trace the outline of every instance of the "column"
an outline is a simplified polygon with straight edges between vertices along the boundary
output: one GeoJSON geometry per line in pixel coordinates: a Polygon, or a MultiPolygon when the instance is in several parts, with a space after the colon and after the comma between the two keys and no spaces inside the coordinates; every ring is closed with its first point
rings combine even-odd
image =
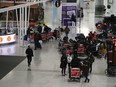
{"type": "Polygon", "coordinates": [[[8,12],[7,10],[6,21],[6,29],[7,31],[8,19],[8,12]]]}
{"type": "Polygon", "coordinates": [[[25,45],[22,43],[24,43],[23,36],[24,35],[23,32],[23,10],[25,9],[21,8],[20,9],[20,31],[19,42],[20,46],[21,46],[25,45]]]}
{"type": "Polygon", "coordinates": [[[25,7],[25,26],[24,30],[25,30],[24,34],[26,35],[27,27],[27,7],[25,7]]]}
{"type": "Polygon", "coordinates": [[[28,8],[28,15],[27,19],[28,17],[27,21],[28,19],[28,24],[27,24],[29,28],[29,24],[30,14],[30,5],[28,8]]]}
{"type": "Polygon", "coordinates": [[[53,0],[53,24],[54,26],[52,27],[56,28],[58,24],[57,25],[58,20],[57,13],[57,7],[55,5],[56,0],[53,0]]]}
{"type": "Polygon", "coordinates": [[[19,36],[19,22],[18,18],[19,16],[17,10],[19,9],[16,9],[16,19],[17,25],[16,23],[17,27],[16,26],[18,34],[19,36]]]}

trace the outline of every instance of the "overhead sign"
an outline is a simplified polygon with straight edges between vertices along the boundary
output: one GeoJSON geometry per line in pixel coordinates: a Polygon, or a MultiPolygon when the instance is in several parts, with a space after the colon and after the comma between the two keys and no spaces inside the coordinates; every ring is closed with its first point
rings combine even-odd
{"type": "Polygon", "coordinates": [[[62,4],[62,22],[63,24],[62,24],[63,26],[76,26],[76,14],[78,13],[76,12],[77,11],[77,4],[76,3],[65,3],[65,4],[62,4]],[[75,20],[72,20],[72,19],[75,19],[75,20]],[[73,16],[74,16],[74,17],[73,16]],[[73,17],[73,18],[72,17],[73,17]]]}
{"type": "Polygon", "coordinates": [[[56,0],[55,5],[56,7],[60,7],[61,3],[60,0],[56,0]]]}

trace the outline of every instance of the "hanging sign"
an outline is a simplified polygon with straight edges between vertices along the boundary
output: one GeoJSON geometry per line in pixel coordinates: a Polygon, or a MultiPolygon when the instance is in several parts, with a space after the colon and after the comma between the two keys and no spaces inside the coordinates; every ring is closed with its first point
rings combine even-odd
{"type": "Polygon", "coordinates": [[[60,7],[61,3],[60,0],[56,0],[55,5],[56,7],[60,7]]]}

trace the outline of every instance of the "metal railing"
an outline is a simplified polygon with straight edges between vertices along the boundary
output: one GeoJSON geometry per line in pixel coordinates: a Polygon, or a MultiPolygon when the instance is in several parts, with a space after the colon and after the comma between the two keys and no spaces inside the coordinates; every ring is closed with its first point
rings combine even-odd
{"type": "MultiPolygon", "coordinates": [[[[6,29],[7,31],[10,31],[15,33],[18,34],[18,32],[20,32],[20,21],[17,22],[17,21],[9,21],[6,23],[6,21],[0,21],[0,29],[6,29]],[[8,24],[6,25],[6,24],[8,24]]],[[[26,27],[28,28],[28,25],[26,27]]],[[[28,21],[27,24],[28,24],[28,21]]],[[[25,31],[24,31],[26,33],[25,31]]]]}
{"type": "Polygon", "coordinates": [[[15,2],[13,1],[17,2],[15,1],[27,2],[32,2],[39,1],[43,1],[41,0],[0,0],[0,2],[6,2],[10,1],[15,2]]]}

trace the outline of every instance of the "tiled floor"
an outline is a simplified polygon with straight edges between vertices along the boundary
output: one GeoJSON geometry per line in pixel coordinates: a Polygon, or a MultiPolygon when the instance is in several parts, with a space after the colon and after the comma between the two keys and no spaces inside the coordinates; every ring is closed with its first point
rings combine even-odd
{"type": "MultiPolygon", "coordinates": [[[[61,75],[61,71],[59,67],[60,63],[60,58],[61,56],[57,48],[57,41],[53,40],[50,41],[42,44],[43,49],[41,50],[34,50],[34,56],[31,67],[31,71],[28,71],[27,62],[26,58],[23,62],[22,62],[14,69],[9,73],[1,80],[0,81],[0,87],[116,87],[116,78],[114,77],[107,77],[105,74],[106,64],[106,60],[102,59],[96,59],[93,65],[93,71],[91,75],[90,73],[89,79],[90,77],[90,82],[88,83],[84,83],[84,78],[82,78],[80,82],[68,82],[68,75],[67,76],[63,76],[61,75]]],[[[94,25],[95,25],[95,21],[94,12],[90,10],[89,14],[86,14],[86,11],[85,14],[85,15],[81,22],[80,29],[78,26],[77,29],[78,29],[77,32],[80,32],[85,34],[86,35],[87,35],[89,31],[96,31],[94,25]]],[[[1,55],[24,55],[25,57],[25,52],[26,46],[20,46],[20,44],[18,42],[15,44],[0,46],[0,49],[4,49],[3,50],[1,53],[1,55]],[[11,51],[9,52],[5,51],[9,48],[11,48],[11,51]]],[[[46,14],[45,16],[45,20],[48,25],[54,27],[53,24],[52,12],[51,8],[53,7],[49,3],[45,9],[46,14]]],[[[33,44],[31,44],[31,47],[33,47],[33,44]]],[[[68,74],[68,72],[66,73],[68,74]]]]}

